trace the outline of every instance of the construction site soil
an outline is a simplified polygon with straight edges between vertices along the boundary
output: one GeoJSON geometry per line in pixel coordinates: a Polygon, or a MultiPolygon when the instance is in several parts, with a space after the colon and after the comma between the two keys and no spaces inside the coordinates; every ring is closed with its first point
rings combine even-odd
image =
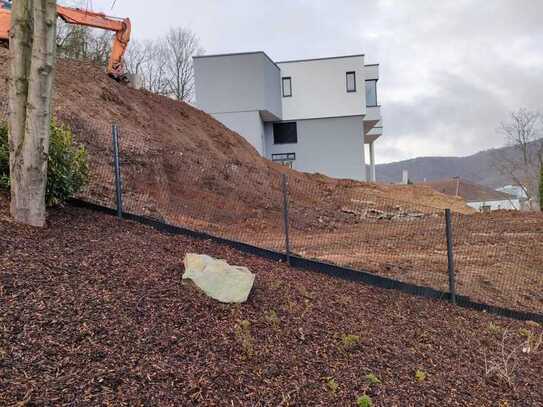
{"type": "Polygon", "coordinates": [[[456,307],[445,302],[419,298],[393,291],[339,280],[242,253],[209,241],[162,234],[145,226],[87,210],[70,207],[50,210],[47,227],[40,229],[15,224],[9,216],[7,198],[0,194],[0,405],[73,405],[334,406],[355,406],[357,397],[367,394],[377,406],[543,406],[543,363],[541,348],[535,348],[543,328],[535,323],[514,321],[456,307]],[[182,260],[187,252],[204,253],[225,259],[231,264],[247,266],[257,275],[248,303],[237,305],[221,304],[207,297],[191,283],[181,282],[182,260]],[[503,363],[502,342],[508,362],[510,382],[496,373],[486,374],[486,369],[503,363]]]}
{"type": "MultiPolygon", "coordinates": [[[[111,134],[111,124],[119,125],[124,208],[128,212],[152,217],[161,221],[276,250],[284,250],[282,175],[288,175],[289,224],[292,250],[298,254],[443,290],[448,290],[447,261],[443,208],[454,210],[453,224],[459,293],[478,301],[525,311],[543,312],[543,217],[539,214],[500,213],[476,215],[461,199],[444,195],[426,186],[414,185],[385,185],[334,179],[318,174],[308,174],[289,169],[262,158],[250,144],[207,114],[185,103],[119,84],[108,77],[100,67],[83,61],[61,60],[56,73],[54,106],[57,120],[73,129],[76,140],[88,148],[92,180],[82,199],[114,208],[115,198],[111,134]]],[[[0,95],[6,107],[7,81],[7,50],[0,49],[0,95]]]]}

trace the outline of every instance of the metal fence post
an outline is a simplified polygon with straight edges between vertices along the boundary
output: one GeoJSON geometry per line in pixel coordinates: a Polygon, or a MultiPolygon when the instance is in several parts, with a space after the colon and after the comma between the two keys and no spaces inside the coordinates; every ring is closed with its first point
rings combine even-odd
{"type": "Polygon", "coordinates": [[[112,138],[114,157],[115,184],[116,190],[116,198],[117,214],[118,218],[122,219],[123,206],[122,199],[122,185],[120,167],[119,143],[118,130],[117,125],[113,124],[112,127],[112,138]]]}
{"type": "Polygon", "coordinates": [[[447,250],[448,268],[449,286],[449,290],[451,298],[451,302],[456,305],[456,298],[455,275],[455,271],[453,251],[453,237],[451,219],[451,209],[445,209],[446,236],[447,242],[447,250]]]}
{"type": "Polygon", "coordinates": [[[285,251],[287,263],[289,265],[291,264],[290,259],[290,252],[289,229],[289,223],[288,200],[288,178],[287,174],[283,174],[282,180],[283,198],[283,217],[284,223],[285,245],[285,251]]]}

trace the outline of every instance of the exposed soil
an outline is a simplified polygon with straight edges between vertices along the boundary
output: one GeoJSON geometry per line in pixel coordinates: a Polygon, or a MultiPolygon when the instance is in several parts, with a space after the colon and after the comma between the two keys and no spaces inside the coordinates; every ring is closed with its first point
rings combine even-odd
{"type": "Polygon", "coordinates": [[[342,406],[355,405],[356,397],[368,393],[376,406],[498,406],[539,406],[543,404],[543,354],[516,352],[519,357],[511,386],[494,375],[485,376],[485,358],[494,361],[505,329],[511,334],[507,346],[525,343],[527,335],[543,334],[542,327],[458,308],[443,302],[413,297],[396,292],[338,280],[241,253],[212,242],[162,234],[147,227],[94,212],[69,207],[50,211],[47,228],[40,230],[14,224],[8,216],[6,199],[0,196],[0,405],[47,405],[305,405],[342,406]],[[207,253],[250,268],[257,275],[253,291],[245,305],[224,305],[209,299],[190,283],[181,283],[182,258],[186,252],[207,253]],[[376,374],[381,384],[369,384],[368,373],[376,374]]]}
{"type": "MultiPolygon", "coordinates": [[[[517,310],[543,313],[543,213],[521,213],[513,211],[502,211],[492,214],[454,215],[452,221],[454,237],[454,255],[457,292],[479,302],[517,310]]],[[[354,268],[359,268],[402,281],[434,288],[448,292],[448,267],[444,217],[440,215],[413,220],[376,220],[358,225],[345,226],[341,232],[336,231],[310,236],[302,232],[292,234],[292,249],[303,256],[354,268]]]]}

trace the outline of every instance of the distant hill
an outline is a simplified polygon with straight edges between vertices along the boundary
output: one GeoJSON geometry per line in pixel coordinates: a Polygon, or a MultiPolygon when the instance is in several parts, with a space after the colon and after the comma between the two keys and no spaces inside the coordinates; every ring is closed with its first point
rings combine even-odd
{"type": "Polygon", "coordinates": [[[377,165],[376,170],[377,181],[386,183],[393,182],[401,182],[402,170],[408,170],[410,180],[414,182],[430,181],[443,179],[457,176],[473,182],[495,188],[512,183],[512,180],[508,177],[500,174],[493,165],[494,157],[505,154],[507,157],[519,154],[514,147],[503,147],[503,148],[487,150],[465,157],[420,157],[413,159],[377,165]]]}

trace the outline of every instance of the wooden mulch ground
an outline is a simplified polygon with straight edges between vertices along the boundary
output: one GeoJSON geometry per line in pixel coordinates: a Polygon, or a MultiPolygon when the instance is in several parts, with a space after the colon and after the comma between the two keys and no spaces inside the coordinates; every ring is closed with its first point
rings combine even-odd
{"type": "Polygon", "coordinates": [[[96,405],[101,404],[122,405],[354,405],[357,397],[366,393],[377,406],[467,405],[486,406],[543,406],[543,353],[519,351],[528,336],[536,338],[543,328],[532,323],[519,322],[454,307],[446,303],[334,279],[242,253],[213,242],[163,234],[144,226],[86,210],[68,207],[51,211],[47,229],[39,230],[14,224],[9,218],[6,199],[0,196],[0,405],[96,405]],[[254,289],[246,305],[227,305],[210,300],[190,283],[180,282],[183,255],[188,252],[206,253],[249,268],[257,275],[254,289]],[[510,384],[495,375],[485,375],[485,357],[490,362],[496,360],[505,331],[507,349],[518,345],[518,363],[510,384]]]}

